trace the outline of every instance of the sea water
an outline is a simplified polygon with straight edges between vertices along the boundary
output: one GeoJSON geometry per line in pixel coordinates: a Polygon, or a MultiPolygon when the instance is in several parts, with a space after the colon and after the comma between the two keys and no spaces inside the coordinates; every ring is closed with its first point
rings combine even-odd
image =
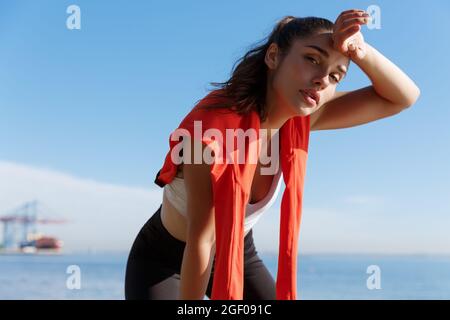
{"type": "MultiPolygon", "coordinates": [[[[362,299],[367,300],[380,299],[450,299],[450,256],[407,255],[403,256],[365,255],[301,255],[298,259],[298,298],[306,300],[313,299],[362,299]]],[[[84,254],[42,255],[0,255],[0,299],[124,299],[124,283],[127,253],[108,253],[84,254]]],[[[259,254],[275,279],[276,277],[277,255],[259,254]]]]}

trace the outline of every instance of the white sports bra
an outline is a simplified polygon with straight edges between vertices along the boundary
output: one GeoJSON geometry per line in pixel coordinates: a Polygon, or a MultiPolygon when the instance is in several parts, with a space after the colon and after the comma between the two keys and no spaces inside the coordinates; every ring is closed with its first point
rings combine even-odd
{"type": "MultiPolygon", "coordinates": [[[[281,185],[281,166],[279,166],[278,170],[274,176],[271,186],[267,195],[261,200],[254,204],[247,203],[244,224],[244,233],[246,235],[259,219],[263,212],[271,206],[272,206],[276,199],[281,185]]],[[[185,217],[187,212],[186,203],[187,203],[186,196],[186,191],[183,178],[177,176],[176,175],[172,181],[164,186],[164,195],[177,210],[181,214],[185,217]]]]}

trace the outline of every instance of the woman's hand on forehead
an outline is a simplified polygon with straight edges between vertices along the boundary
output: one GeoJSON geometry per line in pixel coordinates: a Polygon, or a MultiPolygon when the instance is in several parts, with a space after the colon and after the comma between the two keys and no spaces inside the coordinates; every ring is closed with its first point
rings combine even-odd
{"type": "Polygon", "coordinates": [[[370,18],[371,18],[369,14],[363,10],[355,9],[343,11],[336,20],[334,24],[332,37],[333,41],[333,46],[336,50],[352,59],[363,59],[367,52],[364,38],[361,32],[361,25],[368,23],[370,18]]]}

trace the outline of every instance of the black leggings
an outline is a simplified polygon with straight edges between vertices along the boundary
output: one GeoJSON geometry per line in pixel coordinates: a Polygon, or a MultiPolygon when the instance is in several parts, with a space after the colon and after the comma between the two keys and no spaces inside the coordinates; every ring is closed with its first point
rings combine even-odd
{"type": "MultiPolygon", "coordinates": [[[[145,224],[136,237],[128,257],[125,280],[125,299],[129,300],[133,299],[178,300],[180,280],[180,273],[184,250],[185,242],[179,240],[172,236],[163,225],[161,219],[161,206],[145,224]]],[[[243,296],[244,300],[275,300],[275,283],[273,278],[258,255],[253,242],[252,231],[245,236],[244,263],[244,291],[243,296]]],[[[206,295],[211,298],[212,283],[214,272],[214,265],[213,265],[209,282],[207,287],[206,295]]]]}

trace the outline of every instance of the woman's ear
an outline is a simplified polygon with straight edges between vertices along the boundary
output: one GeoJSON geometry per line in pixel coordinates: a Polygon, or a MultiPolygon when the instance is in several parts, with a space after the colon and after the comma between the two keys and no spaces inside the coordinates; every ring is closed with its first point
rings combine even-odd
{"type": "Polygon", "coordinates": [[[271,43],[269,47],[266,52],[265,58],[265,62],[269,69],[275,70],[277,68],[279,61],[279,51],[278,47],[276,43],[271,43]]]}

